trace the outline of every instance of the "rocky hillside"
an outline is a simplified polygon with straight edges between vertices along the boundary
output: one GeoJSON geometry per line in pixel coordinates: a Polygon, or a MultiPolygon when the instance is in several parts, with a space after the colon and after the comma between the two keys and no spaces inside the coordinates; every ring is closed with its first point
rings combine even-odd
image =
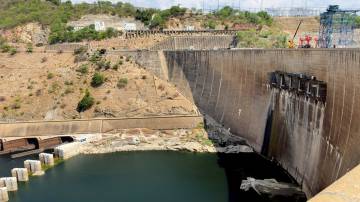
{"type": "Polygon", "coordinates": [[[280,28],[285,32],[291,35],[295,35],[294,34],[300,21],[302,20],[302,23],[300,27],[298,32],[299,34],[306,33],[318,33],[319,31],[319,27],[320,23],[318,17],[275,17],[274,20],[277,26],[280,28]]]}
{"type": "Polygon", "coordinates": [[[29,23],[24,25],[20,25],[14,28],[10,29],[8,29],[0,30],[0,34],[3,38],[9,42],[16,43],[31,43],[36,45],[40,45],[47,44],[50,31],[47,27],[42,25],[38,23],[29,23]]]}
{"type": "Polygon", "coordinates": [[[105,55],[101,56],[90,54],[76,55],[69,53],[18,53],[12,56],[1,52],[0,69],[0,121],[19,120],[52,120],[107,117],[129,117],[159,115],[181,115],[198,113],[195,106],[181,95],[174,86],[156,77],[137,65],[131,58],[127,58],[120,55],[105,55]],[[79,110],[79,103],[84,97],[88,90],[93,101],[87,110],[79,110]],[[82,62],[73,62],[77,60],[82,62]]]}

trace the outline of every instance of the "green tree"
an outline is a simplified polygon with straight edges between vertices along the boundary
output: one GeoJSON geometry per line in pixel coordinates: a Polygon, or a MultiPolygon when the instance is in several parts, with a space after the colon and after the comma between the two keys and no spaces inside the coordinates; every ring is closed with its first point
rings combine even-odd
{"type": "Polygon", "coordinates": [[[360,16],[356,16],[355,21],[355,26],[356,28],[360,28],[360,16]]]}
{"type": "Polygon", "coordinates": [[[213,20],[209,20],[204,23],[204,27],[211,29],[215,29],[216,27],[216,22],[213,20]]]}
{"type": "Polygon", "coordinates": [[[80,101],[77,106],[77,110],[78,112],[82,112],[87,110],[91,108],[93,106],[94,102],[95,99],[93,98],[87,88],[84,96],[80,101]]]}
{"type": "Polygon", "coordinates": [[[271,16],[266,12],[265,11],[261,11],[257,13],[257,17],[258,15],[261,19],[260,20],[261,24],[265,24],[270,26],[272,24],[273,20],[271,16]]]}
{"type": "Polygon", "coordinates": [[[160,15],[159,14],[155,14],[153,17],[152,22],[151,20],[150,28],[156,28],[156,27],[160,28],[164,28],[165,26],[165,22],[164,18],[160,15]]]}
{"type": "Polygon", "coordinates": [[[145,10],[137,10],[135,16],[136,19],[141,21],[142,22],[146,25],[149,25],[152,19],[152,16],[157,12],[159,12],[155,9],[147,9],[145,10]]]}
{"type": "Polygon", "coordinates": [[[173,6],[168,10],[170,11],[170,15],[173,17],[180,16],[184,15],[186,11],[186,8],[182,8],[179,6],[173,6]]]}
{"type": "Polygon", "coordinates": [[[247,21],[248,22],[254,24],[259,24],[260,22],[260,18],[257,14],[246,11],[245,13],[245,17],[247,21]]]}
{"type": "Polygon", "coordinates": [[[220,17],[223,18],[227,18],[233,15],[234,13],[234,9],[228,6],[226,6],[224,7],[215,13],[215,15],[220,17]]]}

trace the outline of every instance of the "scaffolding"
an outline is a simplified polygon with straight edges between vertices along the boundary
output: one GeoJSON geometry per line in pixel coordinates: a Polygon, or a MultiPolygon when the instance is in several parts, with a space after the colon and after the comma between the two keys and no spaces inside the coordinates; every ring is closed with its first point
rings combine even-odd
{"type": "Polygon", "coordinates": [[[351,47],[355,45],[354,38],[354,34],[356,14],[360,10],[340,10],[338,5],[330,5],[326,12],[325,12],[320,15],[320,20],[319,43],[319,48],[330,48],[335,47],[342,48],[351,47]]]}

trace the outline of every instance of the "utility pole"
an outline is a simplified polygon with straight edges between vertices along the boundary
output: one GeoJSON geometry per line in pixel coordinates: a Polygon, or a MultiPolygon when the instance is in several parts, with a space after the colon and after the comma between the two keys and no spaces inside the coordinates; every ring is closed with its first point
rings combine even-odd
{"type": "Polygon", "coordinates": [[[205,0],[203,0],[202,10],[204,14],[205,8],[205,0]]]}
{"type": "Polygon", "coordinates": [[[220,8],[220,0],[218,0],[218,4],[217,9],[219,12],[220,8]]]}
{"type": "Polygon", "coordinates": [[[238,1],[239,11],[241,10],[241,0],[238,1]]]}

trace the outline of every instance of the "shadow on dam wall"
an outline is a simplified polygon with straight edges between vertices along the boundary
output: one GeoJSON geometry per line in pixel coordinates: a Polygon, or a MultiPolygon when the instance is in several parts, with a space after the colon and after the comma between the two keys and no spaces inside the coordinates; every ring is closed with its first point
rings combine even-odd
{"type": "Polygon", "coordinates": [[[360,50],[354,49],[311,49],[307,50],[263,49],[250,49],[246,50],[214,50],[192,51],[164,51],[168,71],[168,77],[186,97],[194,101],[199,108],[222,124],[233,133],[246,138],[249,144],[259,152],[266,147],[265,155],[275,158],[299,183],[308,196],[314,195],[343,175],[360,162],[360,123],[360,59],[360,50]],[[277,70],[292,73],[302,73],[313,76],[319,80],[327,83],[327,98],[325,104],[316,103],[284,91],[269,88],[269,74],[277,70]],[[268,137],[264,138],[267,130],[268,137]]]}

